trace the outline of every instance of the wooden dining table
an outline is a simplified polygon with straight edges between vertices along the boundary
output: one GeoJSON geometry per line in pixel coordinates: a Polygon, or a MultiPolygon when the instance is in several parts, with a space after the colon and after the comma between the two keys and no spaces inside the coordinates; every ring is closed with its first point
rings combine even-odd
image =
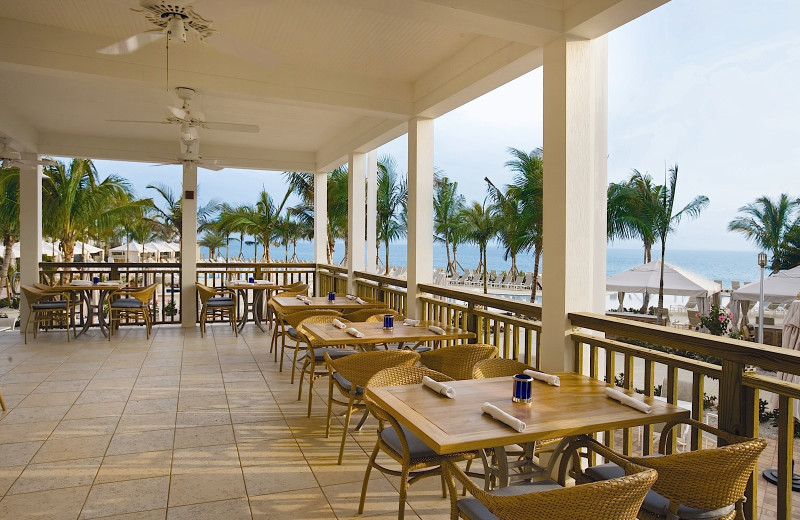
{"type": "Polygon", "coordinates": [[[241,280],[232,280],[225,283],[227,288],[236,291],[237,295],[237,307],[241,301],[244,312],[238,312],[239,318],[238,328],[240,332],[249,320],[249,314],[252,314],[252,319],[255,324],[262,332],[266,332],[262,324],[262,318],[264,310],[264,301],[269,299],[268,294],[281,287],[274,282],[263,280],[256,280],[252,283],[241,280]],[[252,292],[252,301],[249,297],[252,292]]]}
{"type": "Polygon", "coordinates": [[[112,291],[120,289],[127,286],[126,282],[116,281],[103,281],[96,284],[63,284],[50,287],[50,291],[63,293],[66,292],[77,294],[81,300],[81,304],[86,306],[86,314],[83,327],[75,333],[77,337],[84,333],[95,323],[95,319],[102,333],[107,336],[108,332],[108,328],[103,311],[103,307],[108,297],[112,291]]]}
{"type": "Polygon", "coordinates": [[[533,381],[532,404],[512,403],[512,377],[467,380],[447,382],[455,391],[455,399],[448,399],[421,385],[367,387],[366,392],[368,397],[421,439],[438,454],[446,454],[547,440],[688,418],[690,412],[677,406],[644,396],[644,401],[652,407],[652,412],[647,414],[606,397],[604,382],[574,373],[558,373],[561,383],[560,387],[550,386],[543,382],[533,381]],[[480,408],[487,401],[526,423],[525,431],[519,432],[483,413],[480,408]]]}
{"type": "Polygon", "coordinates": [[[337,296],[333,302],[329,301],[327,296],[309,297],[310,303],[307,304],[293,296],[285,297],[277,296],[271,299],[277,312],[284,315],[293,312],[305,310],[309,310],[330,309],[340,311],[348,311],[361,309],[378,308],[383,308],[388,307],[384,302],[367,298],[363,298],[365,303],[360,303],[355,300],[351,300],[343,296],[337,296]]]}
{"type": "Polygon", "coordinates": [[[347,323],[347,325],[363,333],[364,337],[359,338],[329,323],[323,324],[308,324],[303,326],[306,332],[314,337],[319,345],[326,346],[355,345],[365,349],[370,349],[379,344],[398,343],[402,346],[409,343],[415,347],[424,342],[431,341],[439,343],[450,340],[465,340],[475,338],[475,333],[456,327],[447,326],[433,322],[422,322],[417,326],[406,326],[401,322],[395,321],[394,327],[389,330],[383,329],[383,322],[361,322],[347,323]],[[443,329],[446,333],[440,334],[428,329],[429,325],[435,325],[443,329]]]}

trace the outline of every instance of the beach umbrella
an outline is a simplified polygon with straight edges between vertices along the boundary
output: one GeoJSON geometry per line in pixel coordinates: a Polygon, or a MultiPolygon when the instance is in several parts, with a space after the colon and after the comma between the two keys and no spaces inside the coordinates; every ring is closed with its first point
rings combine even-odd
{"type": "MultiPolygon", "coordinates": [[[[721,291],[721,285],[698,274],[668,263],[664,263],[664,294],[677,296],[696,297],[698,301],[698,307],[701,314],[706,314],[708,306],[708,298],[712,295],[721,291]]],[[[606,290],[612,292],[643,293],[655,294],[659,292],[661,260],[656,260],[633,268],[613,276],[607,278],[606,290]]]]}
{"type": "MultiPolygon", "coordinates": [[[[793,302],[800,291],[800,266],[773,274],[764,279],[764,302],[783,304],[793,302]]],[[[754,302],[759,301],[760,293],[760,282],[753,282],[733,291],[731,297],[731,306],[734,316],[733,324],[738,324],[740,316],[744,323],[747,324],[747,312],[754,302]]]]}

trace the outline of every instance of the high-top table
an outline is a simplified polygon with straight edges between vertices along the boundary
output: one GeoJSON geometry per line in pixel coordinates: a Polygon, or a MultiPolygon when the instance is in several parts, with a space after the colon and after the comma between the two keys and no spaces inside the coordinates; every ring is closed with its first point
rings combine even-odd
{"type": "Polygon", "coordinates": [[[107,336],[108,332],[108,328],[103,311],[103,307],[109,295],[112,291],[120,289],[126,286],[126,283],[119,281],[103,281],[96,284],[66,284],[53,286],[49,289],[56,292],[69,292],[79,295],[82,305],[86,305],[87,313],[82,329],[76,333],[76,337],[81,335],[89,329],[95,321],[95,317],[102,333],[107,336]]]}
{"type": "Polygon", "coordinates": [[[347,325],[363,333],[364,337],[358,338],[330,324],[313,324],[303,325],[306,332],[314,337],[322,346],[355,345],[366,349],[370,349],[379,344],[397,343],[401,344],[409,343],[415,346],[423,342],[430,341],[438,342],[450,340],[469,339],[477,337],[474,333],[455,327],[442,325],[432,322],[421,322],[419,326],[406,326],[396,320],[393,329],[384,331],[382,322],[361,322],[347,323],[347,325]],[[446,333],[441,335],[428,329],[429,324],[441,327],[446,333]]]}
{"type": "Polygon", "coordinates": [[[249,311],[252,310],[253,321],[262,332],[266,332],[262,324],[262,320],[264,301],[270,298],[264,294],[269,293],[281,287],[273,282],[265,280],[257,280],[252,283],[240,280],[234,280],[226,282],[226,288],[236,291],[238,296],[237,303],[237,307],[239,304],[238,300],[242,300],[244,312],[239,313],[239,319],[238,328],[241,331],[247,322],[249,311]],[[251,291],[254,298],[250,302],[249,295],[251,291]]]}

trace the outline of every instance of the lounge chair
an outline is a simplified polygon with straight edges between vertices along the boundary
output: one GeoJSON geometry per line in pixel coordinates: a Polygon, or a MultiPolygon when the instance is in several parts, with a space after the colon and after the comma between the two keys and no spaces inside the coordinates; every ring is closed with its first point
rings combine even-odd
{"type": "Polygon", "coordinates": [[[501,287],[504,282],[505,282],[507,275],[506,271],[502,271],[498,277],[497,277],[492,281],[490,281],[490,285],[493,287],[501,287]]]}

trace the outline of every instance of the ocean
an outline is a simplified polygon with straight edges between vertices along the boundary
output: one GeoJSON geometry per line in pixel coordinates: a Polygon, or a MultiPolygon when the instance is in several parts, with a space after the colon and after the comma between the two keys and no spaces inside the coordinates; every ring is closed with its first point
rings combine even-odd
{"type": "MultiPolygon", "coordinates": [[[[757,253],[752,251],[711,251],[667,249],[665,254],[667,263],[675,265],[704,276],[712,280],[722,280],[724,288],[730,288],[731,281],[748,282],[757,281],[759,276],[759,268],[757,264],[757,253]]],[[[641,264],[643,260],[643,250],[609,247],[607,251],[607,276],[611,276],[641,264]]],[[[479,254],[477,245],[461,245],[458,251],[458,261],[464,269],[475,269],[478,265],[479,254]]],[[[499,273],[510,268],[510,260],[503,259],[503,251],[501,247],[491,244],[487,251],[489,270],[494,269],[499,273]]],[[[390,245],[390,266],[406,266],[406,243],[397,242],[390,245]]],[[[433,263],[435,267],[444,267],[447,261],[444,244],[434,244],[433,263]]],[[[302,260],[312,260],[314,255],[311,242],[303,242],[297,244],[297,257],[302,260]]],[[[533,268],[533,254],[524,254],[517,257],[518,269],[529,273],[533,268]]],[[[344,243],[337,242],[333,261],[341,262],[344,254],[344,243]]],[[[271,252],[273,260],[283,260],[285,257],[284,248],[272,247],[271,252]]],[[[242,250],[242,255],[246,258],[253,258],[253,245],[245,245],[242,250]]],[[[238,243],[231,245],[231,257],[239,254],[238,243]]],[[[658,259],[660,250],[653,249],[653,260],[658,259]]],[[[208,258],[208,251],[201,247],[201,254],[208,258]]],[[[381,262],[385,256],[381,248],[381,262]]],[[[224,256],[224,249],[217,254],[224,256]]],[[[293,252],[290,247],[289,257],[293,252]]],[[[374,251],[367,253],[375,255],[374,251]]]]}

